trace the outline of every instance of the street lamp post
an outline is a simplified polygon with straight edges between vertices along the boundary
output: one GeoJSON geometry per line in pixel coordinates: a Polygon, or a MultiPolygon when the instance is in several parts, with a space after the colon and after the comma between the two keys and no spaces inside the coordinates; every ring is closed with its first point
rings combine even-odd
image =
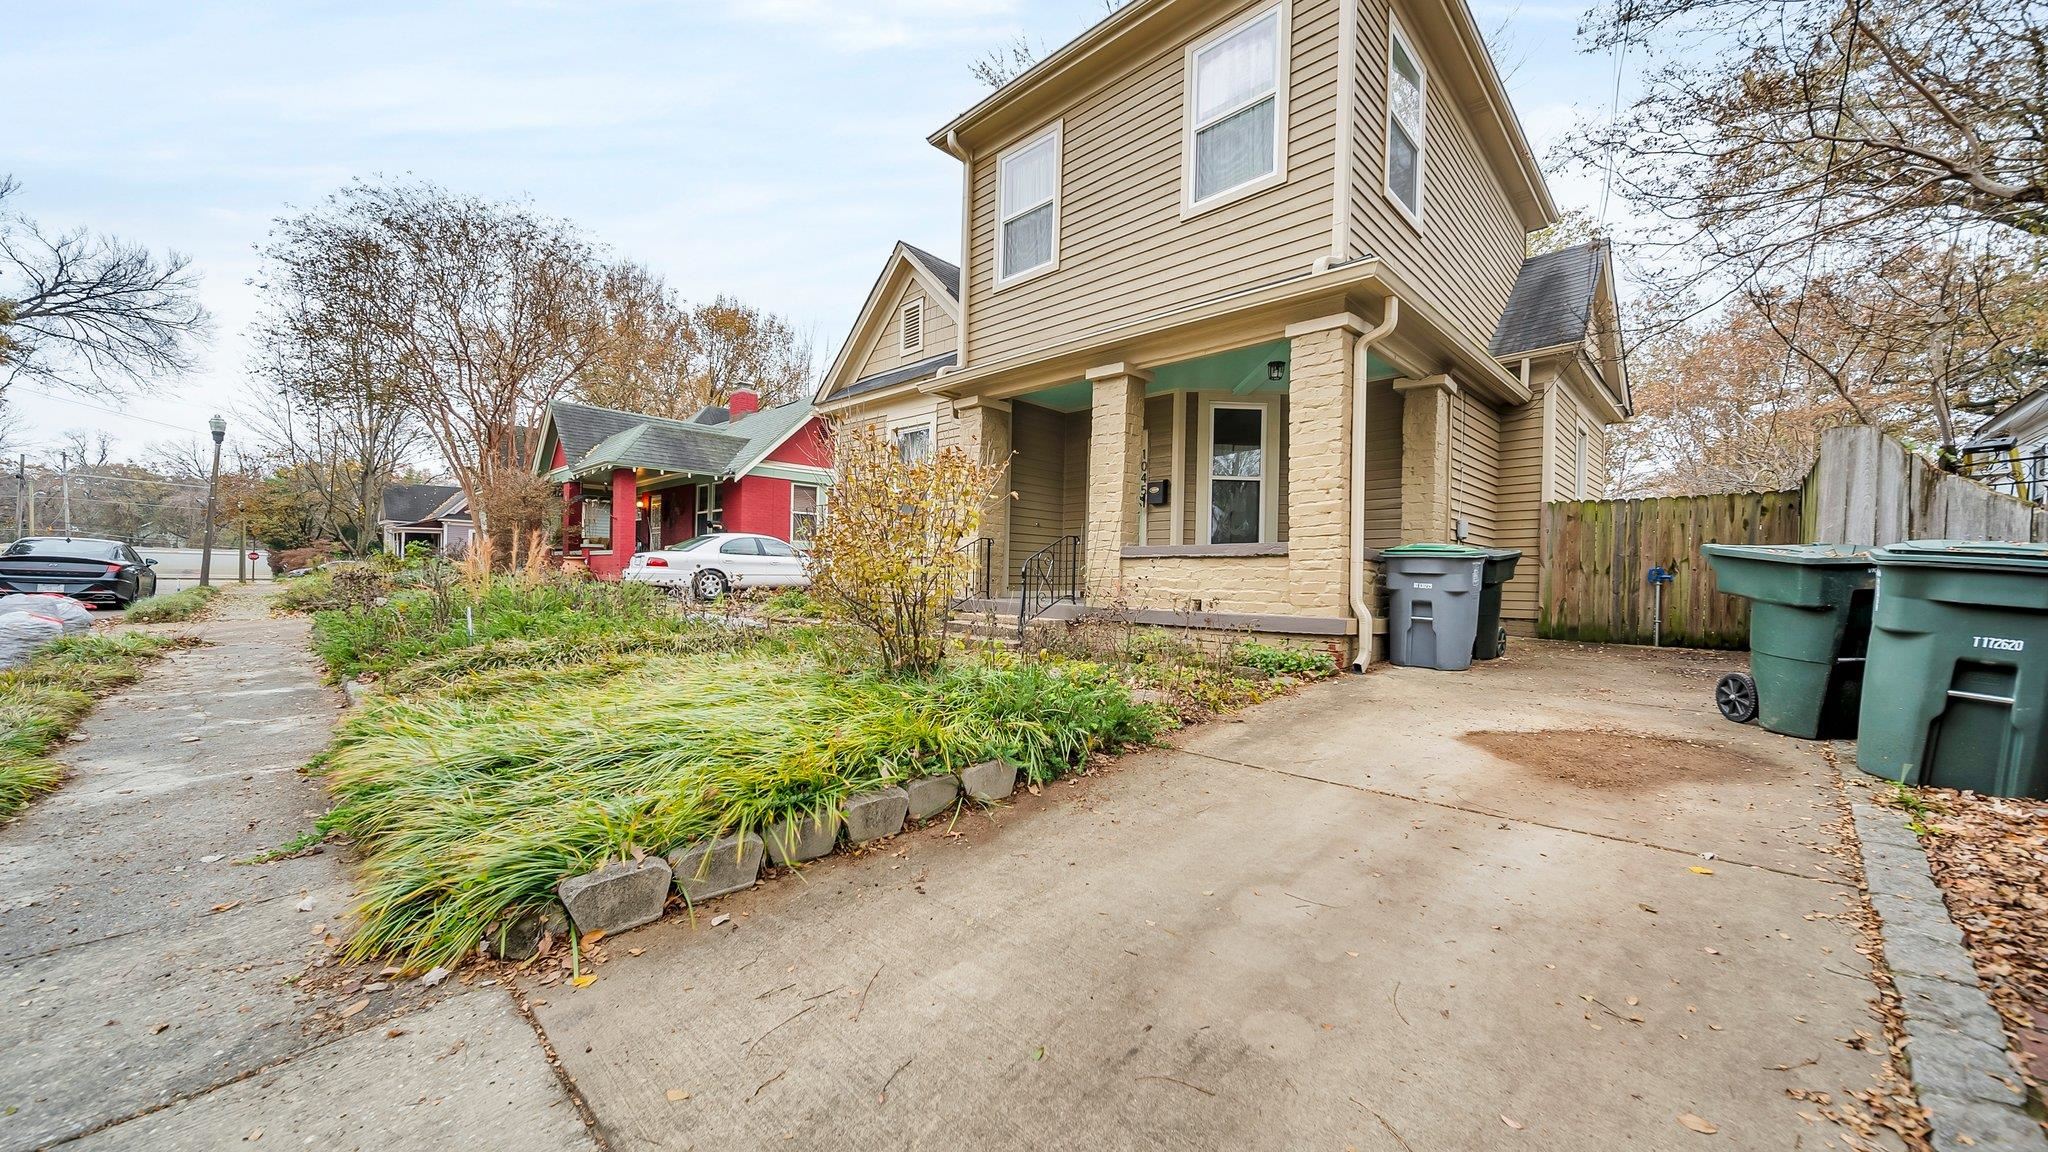
{"type": "Polygon", "coordinates": [[[208,425],[214,444],[211,474],[209,481],[199,585],[210,585],[211,558],[215,540],[215,520],[216,498],[222,444],[227,426],[225,420],[217,413],[209,420],[208,425]]]}

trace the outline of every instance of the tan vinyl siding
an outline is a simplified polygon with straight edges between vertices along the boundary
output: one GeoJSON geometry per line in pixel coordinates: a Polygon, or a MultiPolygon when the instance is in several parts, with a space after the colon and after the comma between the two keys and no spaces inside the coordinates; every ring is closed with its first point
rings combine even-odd
{"type": "MultiPolygon", "coordinates": [[[[1147,398],[1145,410],[1147,457],[1145,474],[1148,480],[1165,478],[1171,471],[1173,431],[1172,426],[1173,400],[1170,395],[1160,395],[1147,398]]],[[[1170,505],[1148,505],[1144,508],[1145,544],[1170,544],[1171,510],[1170,505]]]]}
{"type": "Polygon", "coordinates": [[[1050,544],[1064,533],[1064,489],[1066,478],[1066,441],[1062,414],[1035,405],[1019,402],[1012,407],[1012,487],[1016,495],[1010,510],[1010,576],[1015,578],[1025,557],[1050,544]]]}
{"type": "Polygon", "coordinates": [[[1364,515],[1365,547],[1372,549],[1384,549],[1401,543],[1401,489],[1402,397],[1393,388],[1391,380],[1376,380],[1369,383],[1367,397],[1364,515]]]}
{"type": "MultiPolygon", "coordinates": [[[[1308,271],[1312,261],[1328,252],[1336,77],[1337,0],[1297,0],[1291,9],[1286,182],[1188,219],[1181,218],[1184,47],[1261,4],[1220,5],[1209,21],[1082,94],[1058,116],[1063,126],[1058,265],[1056,271],[1000,288],[993,286],[998,146],[985,149],[973,163],[971,185],[969,364],[1007,360],[1091,330],[1134,321],[1168,308],[1308,271]]],[[[1020,141],[1043,130],[1043,122],[1018,135],[1020,141]]]]}
{"type": "Polygon", "coordinates": [[[1062,414],[1059,429],[1063,440],[1064,473],[1062,511],[1062,534],[1084,539],[1087,514],[1087,495],[1090,425],[1090,412],[1084,411],[1062,414]]]}
{"type": "Polygon", "coordinates": [[[1500,478],[1500,416],[1491,406],[1467,390],[1460,390],[1450,404],[1451,428],[1450,496],[1452,517],[1467,520],[1469,544],[1493,547],[1498,525],[1497,500],[1500,478]]]}
{"type": "MultiPolygon", "coordinates": [[[[1389,23],[1386,5],[1368,2],[1360,12],[1362,118],[1357,135],[1352,193],[1355,243],[1393,267],[1466,331],[1467,338],[1483,348],[1490,340],[1524,258],[1526,238],[1503,187],[1484,158],[1449,83],[1425,44],[1413,43],[1427,70],[1425,122],[1423,214],[1419,231],[1386,192],[1386,105],[1389,23]]],[[[1417,41],[1422,21],[1403,13],[1401,23],[1411,42],[1417,41]]]]}
{"type": "Polygon", "coordinates": [[[946,401],[916,391],[915,385],[906,385],[907,392],[855,405],[836,414],[835,418],[840,425],[850,428],[873,424],[888,430],[919,423],[929,423],[935,428],[935,441],[942,445],[958,444],[958,422],[953,420],[946,401]]]}
{"type": "Polygon", "coordinates": [[[908,277],[891,295],[884,315],[886,319],[872,343],[866,349],[851,379],[859,380],[956,350],[957,330],[953,320],[939,301],[933,299],[923,283],[908,277]],[[923,350],[906,355],[900,351],[903,307],[908,301],[923,299],[923,350]]]}
{"type": "Polygon", "coordinates": [[[1519,549],[1523,554],[1514,578],[1503,588],[1502,614],[1505,620],[1533,623],[1538,613],[1541,537],[1542,405],[1540,399],[1503,412],[1500,424],[1500,481],[1497,497],[1497,523],[1494,546],[1519,549]]]}
{"type": "Polygon", "coordinates": [[[1559,379],[1546,395],[1558,406],[1555,424],[1556,441],[1553,454],[1554,498],[1559,500],[1598,499],[1605,486],[1605,466],[1601,449],[1605,433],[1585,405],[1577,397],[1569,384],[1559,379]],[[1586,433],[1586,458],[1585,491],[1581,493],[1578,486],[1577,455],[1580,430],[1586,433]]]}

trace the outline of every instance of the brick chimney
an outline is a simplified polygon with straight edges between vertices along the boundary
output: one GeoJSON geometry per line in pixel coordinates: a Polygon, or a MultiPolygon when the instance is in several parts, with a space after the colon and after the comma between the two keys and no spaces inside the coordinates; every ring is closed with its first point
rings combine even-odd
{"type": "Polygon", "coordinates": [[[746,389],[736,389],[730,393],[726,405],[732,419],[736,420],[758,411],[761,406],[757,392],[746,389]]]}

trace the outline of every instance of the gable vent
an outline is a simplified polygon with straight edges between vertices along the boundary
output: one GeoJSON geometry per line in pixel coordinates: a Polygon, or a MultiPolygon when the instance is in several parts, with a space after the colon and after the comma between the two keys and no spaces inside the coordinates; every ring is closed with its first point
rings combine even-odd
{"type": "Polygon", "coordinates": [[[922,321],[923,317],[924,302],[921,298],[907,302],[903,307],[901,314],[901,326],[900,351],[905,354],[920,352],[923,347],[922,321]]]}

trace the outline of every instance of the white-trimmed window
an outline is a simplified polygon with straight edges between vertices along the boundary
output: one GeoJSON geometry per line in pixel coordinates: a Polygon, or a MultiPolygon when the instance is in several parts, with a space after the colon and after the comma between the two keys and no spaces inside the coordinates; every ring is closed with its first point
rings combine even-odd
{"type": "Polygon", "coordinates": [[[609,498],[583,497],[579,535],[586,546],[591,545],[608,548],[611,542],[611,502],[609,498]]]}
{"type": "Polygon", "coordinates": [[[722,508],[717,484],[706,483],[696,486],[694,528],[693,535],[706,535],[722,528],[722,508]]]}
{"type": "Polygon", "coordinates": [[[899,325],[899,351],[906,355],[922,352],[924,346],[923,333],[924,299],[920,297],[905,302],[900,310],[899,325]]]}
{"type": "Polygon", "coordinates": [[[1057,267],[1059,238],[1059,205],[1061,125],[1057,122],[1040,135],[1001,154],[998,160],[999,208],[996,249],[998,285],[1057,267]]]}
{"type": "Polygon", "coordinates": [[[822,489],[816,485],[791,484],[791,542],[799,546],[807,546],[813,538],[822,512],[822,489]]]}
{"type": "Polygon", "coordinates": [[[1208,405],[1202,421],[1203,516],[1207,523],[1204,541],[1210,544],[1252,544],[1272,541],[1276,535],[1277,494],[1270,469],[1275,456],[1272,408],[1266,403],[1215,401],[1208,405]]]}
{"type": "Polygon", "coordinates": [[[1184,211],[1193,213],[1284,180],[1284,145],[1286,114],[1287,9],[1284,3],[1256,13],[1188,50],[1185,131],[1184,211]]]}
{"type": "Polygon", "coordinates": [[[904,463],[914,465],[930,460],[933,452],[934,442],[933,428],[927,424],[903,426],[894,432],[900,460],[904,463]]]}
{"type": "Polygon", "coordinates": [[[1398,21],[1392,19],[1388,71],[1387,192],[1409,216],[1418,221],[1422,218],[1426,122],[1426,73],[1420,59],[1398,21]]]}

